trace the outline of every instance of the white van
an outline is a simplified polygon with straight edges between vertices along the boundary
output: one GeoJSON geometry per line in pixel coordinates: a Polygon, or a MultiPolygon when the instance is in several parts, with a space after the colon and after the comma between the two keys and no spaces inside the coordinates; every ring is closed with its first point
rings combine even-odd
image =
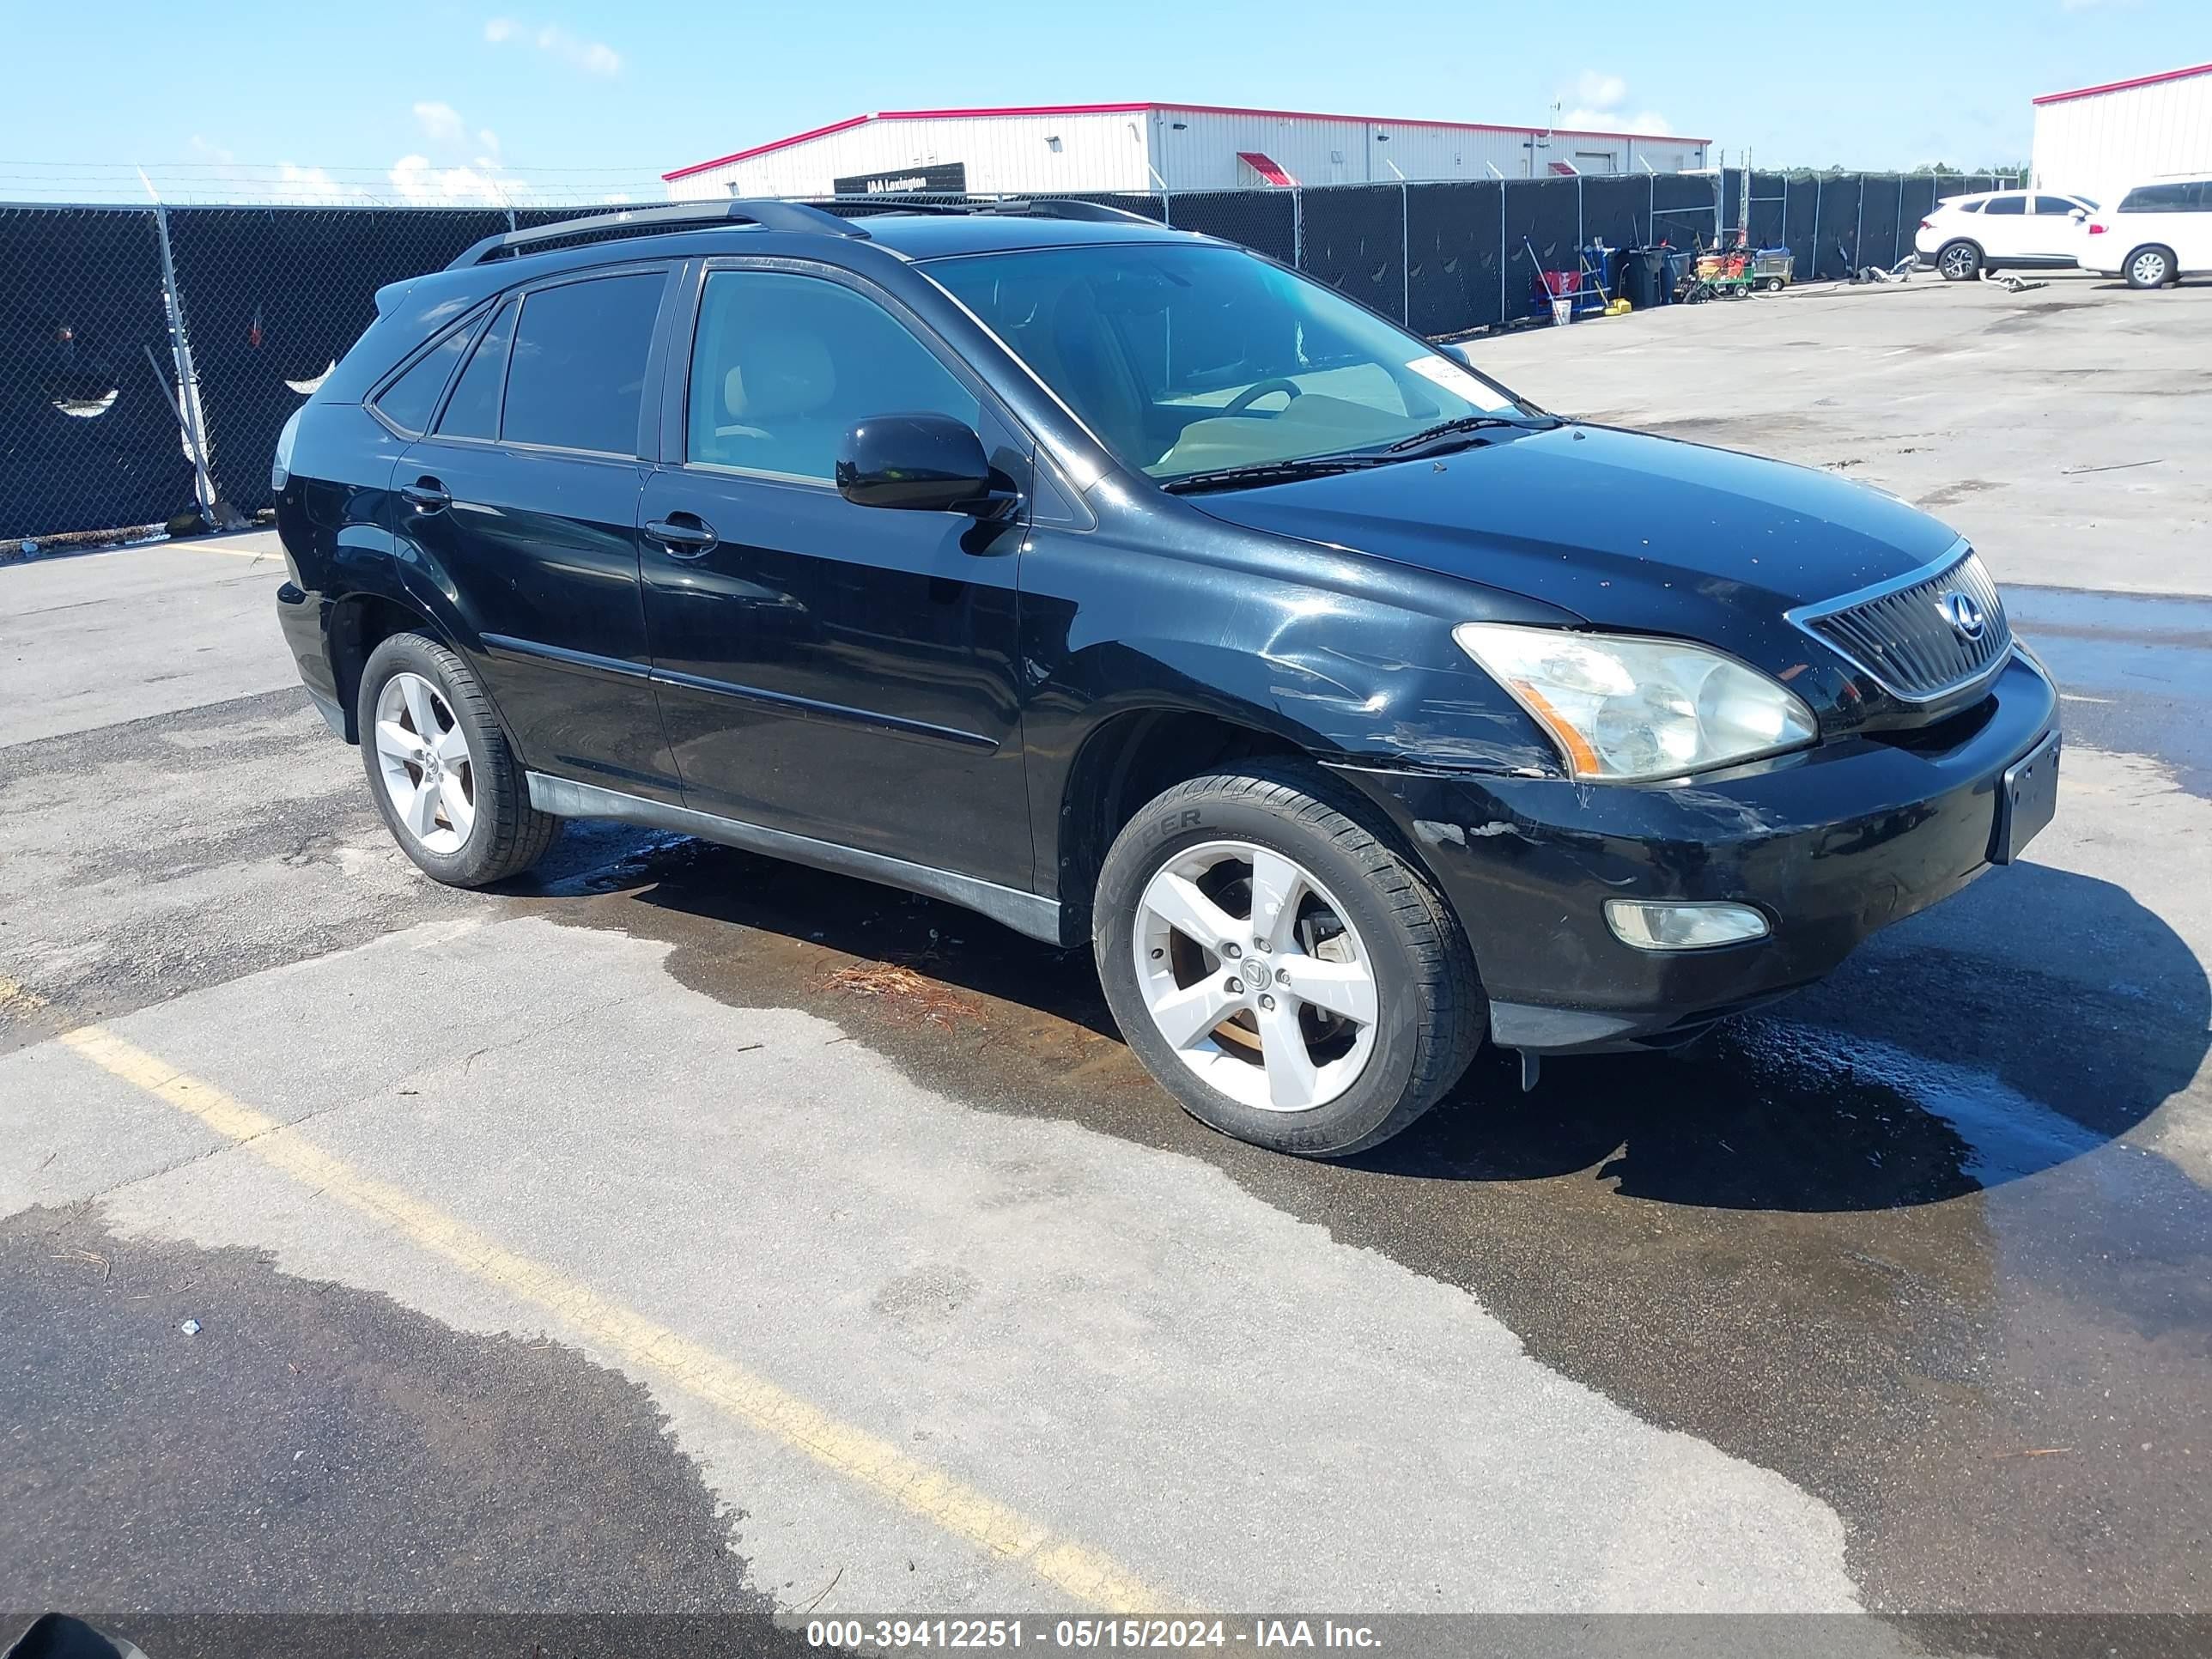
{"type": "Polygon", "coordinates": [[[2106,275],[2124,276],[2131,288],[2154,289],[2191,275],[2212,274],[2212,179],[2166,179],[2141,185],[2127,191],[2114,210],[2093,216],[2087,226],[2079,262],[2084,269],[2106,275]]]}

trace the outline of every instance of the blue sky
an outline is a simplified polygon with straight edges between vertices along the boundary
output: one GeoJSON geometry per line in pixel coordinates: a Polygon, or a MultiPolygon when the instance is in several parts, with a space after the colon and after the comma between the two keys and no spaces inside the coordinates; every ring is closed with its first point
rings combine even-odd
{"type": "Polygon", "coordinates": [[[1866,0],[1845,8],[1784,3],[1686,9],[1649,0],[1501,4],[1479,0],[1401,0],[1395,5],[1128,0],[1079,8],[1048,0],[698,5],[538,0],[526,10],[387,0],[370,4],[0,0],[0,36],[16,65],[0,149],[0,199],[144,200],[142,165],[169,199],[569,200],[659,198],[662,171],[876,108],[1159,99],[1484,121],[1573,124],[1666,126],[1775,165],[1989,165],[2027,159],[2032,94],[2212,58],[2205,0],[1866,0]]]}

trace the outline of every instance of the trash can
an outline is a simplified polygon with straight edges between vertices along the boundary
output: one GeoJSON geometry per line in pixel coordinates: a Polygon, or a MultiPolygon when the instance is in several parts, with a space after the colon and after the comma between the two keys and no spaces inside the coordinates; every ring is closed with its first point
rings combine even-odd
{"type": "Polygon", "coordinates": [[[1666,279],[1666,253],[1662,248],[1647,246],[1624,250],[1621,263],[1620,290],[1634,309],[1639,311],[1667,302],[1670,287],[1666,279]]]}

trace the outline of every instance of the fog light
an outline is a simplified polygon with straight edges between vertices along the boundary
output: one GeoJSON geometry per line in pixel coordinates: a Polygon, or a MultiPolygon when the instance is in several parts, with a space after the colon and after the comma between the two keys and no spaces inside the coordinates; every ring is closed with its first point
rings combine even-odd
{"type": "Polygon", "coordinates": [[[1750,906],[1735,903],[1668,903],[1613,899],[1606,902],[1605,911],[1609,927],[1620,940],[1635,948],[1656,951],[1692,950],[1738,943],[1765,936],[1770,929],[1763,914],[1750,906]]]}

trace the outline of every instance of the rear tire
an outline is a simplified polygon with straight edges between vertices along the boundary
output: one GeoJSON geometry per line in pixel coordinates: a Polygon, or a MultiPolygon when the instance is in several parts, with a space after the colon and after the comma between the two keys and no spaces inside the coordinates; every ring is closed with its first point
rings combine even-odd
{"type": "Polygon", "coordinates": [[[1227,1134],[1285,1153],[1316,1158],[1347,1157],[1395,1135],[1431,1108],[1462,1075],[1486,1031],[1486,1005],[1458,921],[1421,872],[1367,826],[1373,811],[1319,769],[1296,762],[1263,762],[1236,773],[1202,776],[1170,788],[1144,808],[1116,837],[1101,871],[1094,903],[1094,941],[1102,982],[1121,1030],[1145,1066],[1195,1118],[1227,1134]]]}
{"type": "Polygon", "coordinates": [[[1946,244],[1939,252],[1936,259],[1936,269],[1944,280],[1953,282],[1973,281],[1979,277],[1984,265],[1981,249],[1972,242],[1962,240],[1946,244]]]}
{"type": "Polygon", "coordinates": [[[416,866],[441,883],[464,888],[483,887],[522,872],[542,858],[560,831],[561,821],[531,806],[525,775],[480,684],[458,654],[426,635],[404,632],[379,643],[362,670],[356,708],[362,757],[373,797],[395,840],[416,866]]]}
{"type": "Polygon", "coordinates": [[[2130,255],[2124,270],[2129,286],[2138,290],[2160,288],[2176,280],[2178,264],[2172,251],[2161,246],[2152,245],[2136,250],[2130,255]]]}

